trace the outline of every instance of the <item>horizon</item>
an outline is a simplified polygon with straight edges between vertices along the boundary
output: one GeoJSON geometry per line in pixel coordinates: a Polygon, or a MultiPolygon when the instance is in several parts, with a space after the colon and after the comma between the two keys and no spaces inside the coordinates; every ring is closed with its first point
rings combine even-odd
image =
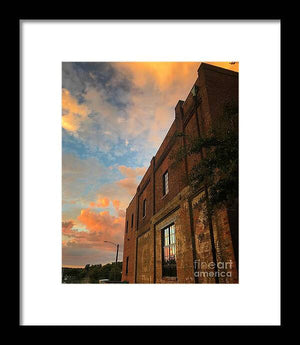
{"type": "MultiPolygon", "coordinates": [[[[88,265],[93,266],[97,265],[101,265],[103,266],[109,264],[113,264],[115,263],[113,260],[112,262],[108,262],[104,264],[99,263],[91,264],[87,263],[86,265],[66,265],[68,266],[62,265],[62,268],[85,268],[87,264],[88,265]]],[[[122,263],[122,260],[121,260],[119,261],[118,262],[118,263],[122,263]]]]}

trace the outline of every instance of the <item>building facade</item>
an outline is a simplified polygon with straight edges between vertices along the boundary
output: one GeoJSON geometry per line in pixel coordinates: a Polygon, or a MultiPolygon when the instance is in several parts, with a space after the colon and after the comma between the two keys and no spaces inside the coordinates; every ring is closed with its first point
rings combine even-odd
{"type": "Polygon", "coordinates": [[[238,102],[238,73],[225,69],[202,63],[198,70],[198,77],[186,100],[178,102],[175,108],[175,118],[167,134],[140,183],[135,194],[126,211],[126,221],[124,237],[122,280],[131,283],[238,283],[238,212],[229,211],[225,208],[218,211],[213,217],[209,225],[204,220],[204,214],[200,207],[193,207],[205,193],[204,187],[196,193],[191,191],[187,181],[187,177],[194,165],[201,159],[199,155],[189,156],[174,166],[173,154],[186,144],[186,137],[197,137],[208,132],[217,120],[227,102],[238,102]],[[183,133],[187,136],[178,137],[176,133],[183,133]]]}

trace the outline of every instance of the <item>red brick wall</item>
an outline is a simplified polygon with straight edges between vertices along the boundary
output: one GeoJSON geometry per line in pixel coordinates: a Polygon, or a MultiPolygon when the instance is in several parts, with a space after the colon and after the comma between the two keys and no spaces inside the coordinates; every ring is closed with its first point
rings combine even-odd
{"type": "MultiPolygon", "coordinates": [[[[188,146],[189,144],[191,139],[197,137],[198,137],[197,122],[196,118],[196,114],[194,111],[193,114],[186,126],[184,130],[184,132],[186,136],[186,142],[188,146]]],[[[195,165],[195,164],[199,163],[199,154],[195,154],[187,157],[187,161],[188,173],[190,174],[192,169],[195,165]]]]}
{"type": "Polygon", "coordinates": [[[154,273],[153,275],[154,265],[153,245],[154,243],[153,236],[153,232],[149,229],[139,236],[137,242],[137,253],[138,257],[137,264],[137,272],[136,277],[137,275],[136,283],[153,283],[154,273]]]}
{"type": "Polygon", "coordinates": [[[152,190],[153,186],[152,184],[152,180],[151,180],[139,196],[139,219],[138,217],[139,223],[139,228],[140,226],[142,227],[146,225],[149,221],[152,216],[153,212],[153,203],[152,190]],[[143,202],[146,198],[146,214],[144,218],[143,216],[143,202]]]}
{"type": "Polygon", "coordinates": [[[135,273],[135,253],[136,231],[136,196],[134,196],[126,211],[126,216],[124,234],[123,258],[122,275],[122,281],[127,281],[130,283],[134,283],[135,273]],[[131,225],[131,215],[134,214],[134,224],[132,229],[131,225]],[[128,266],[128,274],[126,274],[126,263],[127,257],[129,257],[128,266]],[[126,234],[126,221],[128,221],[128,231],[126,234]]]}
{"type": "Polygon", "coordinates": [[[180,144],[180,138],[177,138],[176,142],[166,157],[157,169],[155,173],[155,207],[157,211],[165,207],[167,203],[171,201],[184,187],[186,184],[186,176],[185,171],[184,162],[181,162],[174,166],[173,165],[174,161],[172,157],[175,151],[179,150],[180,144]],[[168,172],[168,178],[169,192],[165,195],[163,195],[163,176],[167,170],[168,172]]]}
{"type": "Polygon", "coordinates": [[[160,162],[159,161],[159,160],[166,149],[168,144],[169,144],[170,140],[173,136],[175,133],[177,129],[177,124],[175,120],[174,120],[166,136],[158,150],[155,156],[156,163],[160,162]]]}
{"type": "Polygon", "coordinates": [[[217,261],[221,263],[223,262],[229,264],[225,267],[220,267],[219,271],[223,273],[227,273],[227,275],[225,274],[219,278],[220,283],[238,283],[238,277],[235,257],[234,256],[233,245],[232,240],[229,223],[228,214],[225,208],[222,209],[217,211],[213,218],[214,237],[215,239],[216,251],[217,261]]]}
{"type": "Polygon", "coordinates": [[[213,66],[208,66],[204,71],[205,76],[206,86],[208,97],[209,108],[213,121],[217,121],[224,108],[224,104],[228,102],[234,101],[238,102],[238,73],[231,71],[217,68],[213,66]]]}

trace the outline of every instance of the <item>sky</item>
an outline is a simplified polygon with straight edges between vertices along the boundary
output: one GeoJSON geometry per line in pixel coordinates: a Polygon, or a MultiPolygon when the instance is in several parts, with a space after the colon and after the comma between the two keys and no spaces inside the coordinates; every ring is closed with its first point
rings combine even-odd
{"type": "MultiPolygon", "coordinates": [[[[125,211],[136,190],[138,184],[150,164],[151,159],[157,151],[175,117],[175,107],[178,101],[186,99],[197,77],[197,71],[201,63],[196,62],[62,62],[62,266],[67,267],[82,267],[88,264],[106,264],[115,260],[116,248],[113,244],[104,242],[109,241],[120,245],[119,258],[121,262],[123,255],[123,241],[125,226],[125,211]]],[[[225,62],[212,62],[211,64],[238,71],[238,63],[232,64],[225,62]]]]}

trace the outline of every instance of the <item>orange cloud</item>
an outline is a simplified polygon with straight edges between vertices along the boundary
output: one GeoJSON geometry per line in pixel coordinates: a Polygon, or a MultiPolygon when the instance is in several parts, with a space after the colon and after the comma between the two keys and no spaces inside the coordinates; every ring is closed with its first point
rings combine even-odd
{"type": "Polygon", "coordinates": [[[62,124],[63,128],[71,132],[76,132],[80,126],[81,122],[86,118],[89,113],[89,110],[87,106],[83,104],[79,104],[76,99],[70,94],[69,90],[65,89],[62,89],[62,110],[63,114],[62,119],[62,124]]]}
{"type": "Polygon", "coordinates": [[[92,202],[90,203],[90,207],[95,207],[104,208],[108,207],[110,202],[108,198],[104,197],[102,198],[100,198],[96,201],[98,202],[92,202]]]}
{"type": "Polygon", "coordinates": [[[138,183],[136,179],[137,178],[126,178],[121,180],[115,183],[117,184],[117,185],[127,190],[129,194],[133,196],[135,194],[138,183]]]}
{"type": "Polygon", "coordinates": [[[118,216],[122,218],[124,218],[126,216],[126,212],[123,210],[118,210],[118,216]]]}
{"type": "Polygon", "coordinates": [[[76,219],[85,227],[86,231],[80,231],[74,228],[75,224],[74,220],[67,221],[62,223],[62,233],[64,237],[62,243],[64,248],[68,247],[87,248],[99,248],[111,251],[116,250],[104,241],[111,241],[115,243],[122,243],[125,222],[124,215],[120,213],[117,217],[112,215],[107,211],[99,212],[101,213],[94,212],[89,209],[82,209],[80,214],[76,219]]]}
{"type": "Polygon", "coordinates": [[[175,81],[179,81],[183,82],[188,79],[189,80],[192,73],[193,75],[200,63],[198,62],[128,62],[124,63],[117,63],[116,67],[126,72],[126,71],[131,73],[133,80],[137,87],[141,87],[145,86],[149,82],[155,83],[156,87],[163,91],[167,90],[175,81]]]}
{"type": "Polygon", "coordinates": [[[127,167],[123,165],[118,167],[119,171],[125,176],[129,178],[133,178],[144,175],[144,174],[146,171],[146,167],[139,167],[135,168],[127,167]]]}
{"type": "Polygon", "coordinates": [[[105,197],[100,199],[99,199],[97,203],[99,207],[108,207],[109,205],[109,199],[105,197]]]}
{"type": "Polygon", "coordinates": [[[120,166],[118,167],[119,171],[127,178],[118,181],[115,183],[119,186],[127,190],[127,191],[130,195],[134,195],[135,194],[138,183],[137,178],[139,176],[143,176],[147,169],[148,168],[142,167],[133,168],[124,166],[120,166]]]}
{"type": "Polygon", "coordinates": [[[115,221],[115,217],[110,216],[110,213],[107,211],[103,211],[98,213],[94,212],[89,209],[82,209],[80,214],[77,218],[88,230],[94,232],[107,230],[108,227],[113,227],[115,221]]]}
{"type": "Polygon", "coordinates": [[[74,222],[72,221],[65,221],[63,222],[62,223],[62,233],[65,235],[69,234],[70,232],[71,234],[71,231],[74,225],[74,222]]]}
{"type": "Polygon", "coordinates": [[[112,202],[115,209],[118,210],[119,210],[120,205],[120,201],[118,200],[113,200],[112,202]]]}
{"type": "Polygon", "coordinates": [[[129,116],[126,127],[128,138],[134,138],[140,135],[144,135],[145,139],[155,147],[158,147],[164,137],[174,118],[174,109],[179,99],[185,99],[197,77],[197,70],[200,66],[200,62],[130,62],[128,63],[114,63],[113,66],[133,82],[138,92],[132,92],[130,96],[130,102],[127,109],[129,116]]]}

